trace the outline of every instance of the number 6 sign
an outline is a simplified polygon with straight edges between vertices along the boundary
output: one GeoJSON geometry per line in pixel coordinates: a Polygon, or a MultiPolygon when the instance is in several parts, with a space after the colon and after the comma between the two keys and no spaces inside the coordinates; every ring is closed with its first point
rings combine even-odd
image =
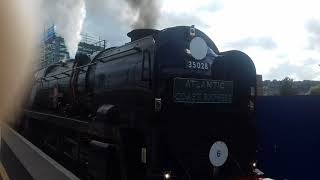
{"type": "Polygon", "coordinates": [[[209,153],[209,159],[211,163],[214,167],[219,167],[223,165],[226,161],[228,157],[228,149],[227,145],[224,142],[220,141],[216,141],[212,146],[209,153]]]}

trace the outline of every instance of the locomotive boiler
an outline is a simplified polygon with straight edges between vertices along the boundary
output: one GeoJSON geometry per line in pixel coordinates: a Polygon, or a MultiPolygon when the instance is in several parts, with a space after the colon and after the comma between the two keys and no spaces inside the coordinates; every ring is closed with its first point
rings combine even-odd
{"type": "Polygon", "coordinates": [[[214,43],[206,34],[192,26],[179,26],[162,30],[144,29],[133,30],[128,35],[132,41],[122,46],[109,48],[91,55],[77,54],[75,58],[52,65],[36,72],[35,76],[36,82],[33,87],[27,112],[34,125],[40,119],[45,119],[46,123],[42,121],[39,130],[46,131],[40,136],[47,143],[62,151],[66,147],[65,142],[71,142],[70,158],[85,163],[91,179],[189,179],[228,179],[254,176],[256,141],[254,121],[255,111],[256,70],[253,62],[245,53],[238,51],[220,52],[214,43]],[[54,139],[60,139],[60,147],[54,139]],[[80,123],[85,125],[77,129],[80,123]]]}

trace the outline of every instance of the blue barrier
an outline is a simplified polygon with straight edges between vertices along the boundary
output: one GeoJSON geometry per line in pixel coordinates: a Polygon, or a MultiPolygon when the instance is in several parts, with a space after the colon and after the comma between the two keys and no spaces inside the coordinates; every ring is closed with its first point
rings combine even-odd
{"type": "Polygon", "coordinates": [[[278,179],[287,179],[292,180],[297,179],[320,179],[320,173],[318,173],[318,162],[320,162],[320,96],[292,96],[284,97],[276,96],[270,97],[258,97],[256,106],[257,110],[258,150],[258,157],[260,168],[268,176],[278,179]]]}

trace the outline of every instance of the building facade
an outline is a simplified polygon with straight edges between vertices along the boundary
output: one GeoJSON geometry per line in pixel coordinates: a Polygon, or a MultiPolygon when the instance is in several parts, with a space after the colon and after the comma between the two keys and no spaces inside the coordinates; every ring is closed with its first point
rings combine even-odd
{"type": "Polygon", "coordinates": [[[263,96],[263,80],[262,75],[256,75],[256,79],[257,89],[257,96],[263,96]]]}

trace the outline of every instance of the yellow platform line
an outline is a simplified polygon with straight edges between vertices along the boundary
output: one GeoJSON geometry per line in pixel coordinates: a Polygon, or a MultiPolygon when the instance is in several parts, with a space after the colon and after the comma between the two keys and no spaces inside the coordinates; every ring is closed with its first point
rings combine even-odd
{"type": "Polygon", "coordinates": [[[10,180],[10,179],[1,161],[0,162],[0,174],[2,178],[2,180],[10,180]]]}

